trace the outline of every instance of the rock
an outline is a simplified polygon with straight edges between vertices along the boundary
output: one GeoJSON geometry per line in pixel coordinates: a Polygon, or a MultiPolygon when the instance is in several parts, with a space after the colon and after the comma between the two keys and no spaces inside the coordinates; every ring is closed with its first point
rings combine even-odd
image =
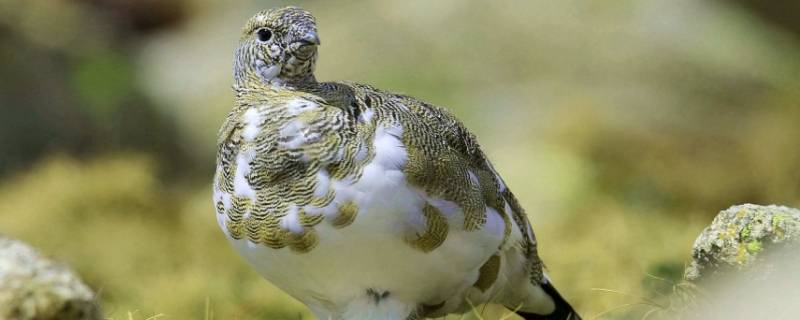
{"type": "MultiPolygon", "coordinates": [[[[732,207],[719,213],[710,225],[699,236],[694,243],[692,255],[693,260],[685,272],[685,279],[692,281],[707,280],[734,271],[758,269],[758,272],[748,272],[754,277],[767,277],[774,267],[771,257],[782,248],[786,248],[800,243],[800,210],[776,205],[764,206],[745,204],[732,207]]],[[[794,251],[799,251],[795,246],[794,251]]]]}
{"type": "Polygon", "coordinates": [[[37,252],[30,246],[19,241],[13,240],[0,235],[0,319],[19,320],[89,320],[102,319],[102,313],[91,289],[82,282],[74,272],[64,265],[47,258],[37,252]]]}
{"type": "Polygon", "coordinates": [[[696,239],[692,251],[693,260],[685,271],[685,280],[674,287],[674,294],[670,296],[670,303],[656,313],[655,319],[707,320],[712,319],[800,319],[800,304],[796,303],[800,293],[800,274],[796,271],[800,262],[800,210],[777,205],[763,206],[747,204],[732,207],[719,213],[712,222],[696,239]]]}
{"type": "Polygon", "coordinates": [[[797,267],[800,256],[795,248],[787,246],[771,252],[764,252],[770,254],[768,259],[742,271],[720,274],[711,281],[704,279],[698,283],[697,290],[684,297],[692,300],[684,300],[684,307],[681,311],[666,319],[700,320],[729,319],[800,319],[800,304],[797,303],[800,296],[800,275],[797,271],[797,267]]]}

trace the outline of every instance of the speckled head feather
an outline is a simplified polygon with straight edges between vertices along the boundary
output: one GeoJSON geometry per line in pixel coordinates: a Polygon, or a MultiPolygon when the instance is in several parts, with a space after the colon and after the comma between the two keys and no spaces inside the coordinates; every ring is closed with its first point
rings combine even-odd
{"type": "Polygon", "coordinates": [[[251,18],[245,26],[237,49],[234,67],[235,87],[240,88],[249,88],[256,87],[262,84],[273,85],[297,85],[303,83],[315,82],[313,72],[317,55],[317,47],[320,43],[317,31],[315,18],[307,11],[297,7],[285,7],[267,10],[260,12],[251,18]]]}

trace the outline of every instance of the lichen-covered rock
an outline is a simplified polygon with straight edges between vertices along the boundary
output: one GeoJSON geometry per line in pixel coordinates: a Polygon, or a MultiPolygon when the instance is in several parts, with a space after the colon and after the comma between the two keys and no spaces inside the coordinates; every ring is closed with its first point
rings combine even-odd
{"type": "Polygon", "coordinates": [[[28,245],[21,242],[4,237],[0,234],[0,319],[19,320],[87,320],[102,319],[102,314],[94,298],[94,293],[80,280],[76,274],[63,265],[41,255],[28,245]]]}
{"type": "MultiPolygon", "coordinates": [[[[705,229],[695,241],[693,249],[693,260],[685,273],[685,279],[692,281],[713,278],[732,270],[739,270],[750,269],[757,267],[769,272],[770,265],[769,260],[770,252],[778,252],[777,248],[800,243],[800,210],[781,206],[762,206],[750,204],[745,204],[732,207],[719,213],[710,226],[705,229]]],[[[765,272],[755,272],[751,274],[761,277],[766,276],[765,272]]]]}
{"type": "Polygon", "coordinates": [[[732,207],[719,213],[708,227],[704,229],[695,241],[692,254],[693,260],[685,271],[685,281],[676,284],[668,302],[653,310],[651,318],[661,320],[770,319],[800,319],[800,304],[796,303],[800,294],[800,274],[797,270],[800,265],[800,210],[777,205],[763,206],[746,204],[732,207]]]}

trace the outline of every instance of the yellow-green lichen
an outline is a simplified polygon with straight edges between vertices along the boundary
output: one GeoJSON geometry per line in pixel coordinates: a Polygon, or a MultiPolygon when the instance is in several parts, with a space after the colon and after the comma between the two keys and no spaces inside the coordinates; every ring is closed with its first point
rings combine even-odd
{"type": "Polygon", "coordinates": [[[740,238],[742,239],[748,239],[751,233],[751,229],[750,225],[745,225],[741,232],[740,233],[740,238]]]}
{"type": "Polygon", "coordinates": [[[761,242],[762,241],[755,240],[748,242],[746,245],[746,249],[748,253],[752,254],[756,254],[763,250],[763,246],[761,242]]]}
{"type": "Polygon", "coordinates": [[[773,233],[777,239],[783,240],[785,237],[785,232],[783,228],[780,226],[784,225],[786,220],[791,217],[784,214],[777,214],[772,217],[772,223],[773,233]]]}

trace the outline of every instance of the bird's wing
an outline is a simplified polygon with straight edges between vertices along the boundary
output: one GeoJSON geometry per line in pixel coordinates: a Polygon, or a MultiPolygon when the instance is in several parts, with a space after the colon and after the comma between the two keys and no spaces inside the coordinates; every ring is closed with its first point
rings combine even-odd
{"type": "Polygon", "coordinates": [[[229,115],[218,136],[217,172],[215,177],[214,198],[220,223],[228,235],[235,239],[247,238],[251,242],[277,249],[287,247],[299,252],[308,252],[317,242],[312,227],[325,219],[321,212],[312,212],[304,209],[329,207],[335,198],[328,186],[332,179],[351,175],[359,163],[354,155],[361,146],[363,132],[351,128],[341,110],[324,105],[313,97],[288,95],[268,98],[244,97],[229,115]]]}
{"type": "Polygon", "coordinates": [[[457,205],[463,215],[463,225],[455,227],[468,231],[479,230],[486,227],[493,214],[498,214],[504,223],[504,242],[508,241],[514,227],[522,234],[515,244],[522,247],[534,284],[542,281],[542,263],[538,256],[535,236],[525,213],[514,196],[497,173],[479,146],[474,135],[456,118],[444,109],[407,96],[383,92],[367,85],[349,84],[354,86],[361,113],[374,113],[378,126],[396,125],[401,128],[399,137],[405,150],[406,160],[402,170],[409,185],[420,190],[429,197],[457,205]]]}

